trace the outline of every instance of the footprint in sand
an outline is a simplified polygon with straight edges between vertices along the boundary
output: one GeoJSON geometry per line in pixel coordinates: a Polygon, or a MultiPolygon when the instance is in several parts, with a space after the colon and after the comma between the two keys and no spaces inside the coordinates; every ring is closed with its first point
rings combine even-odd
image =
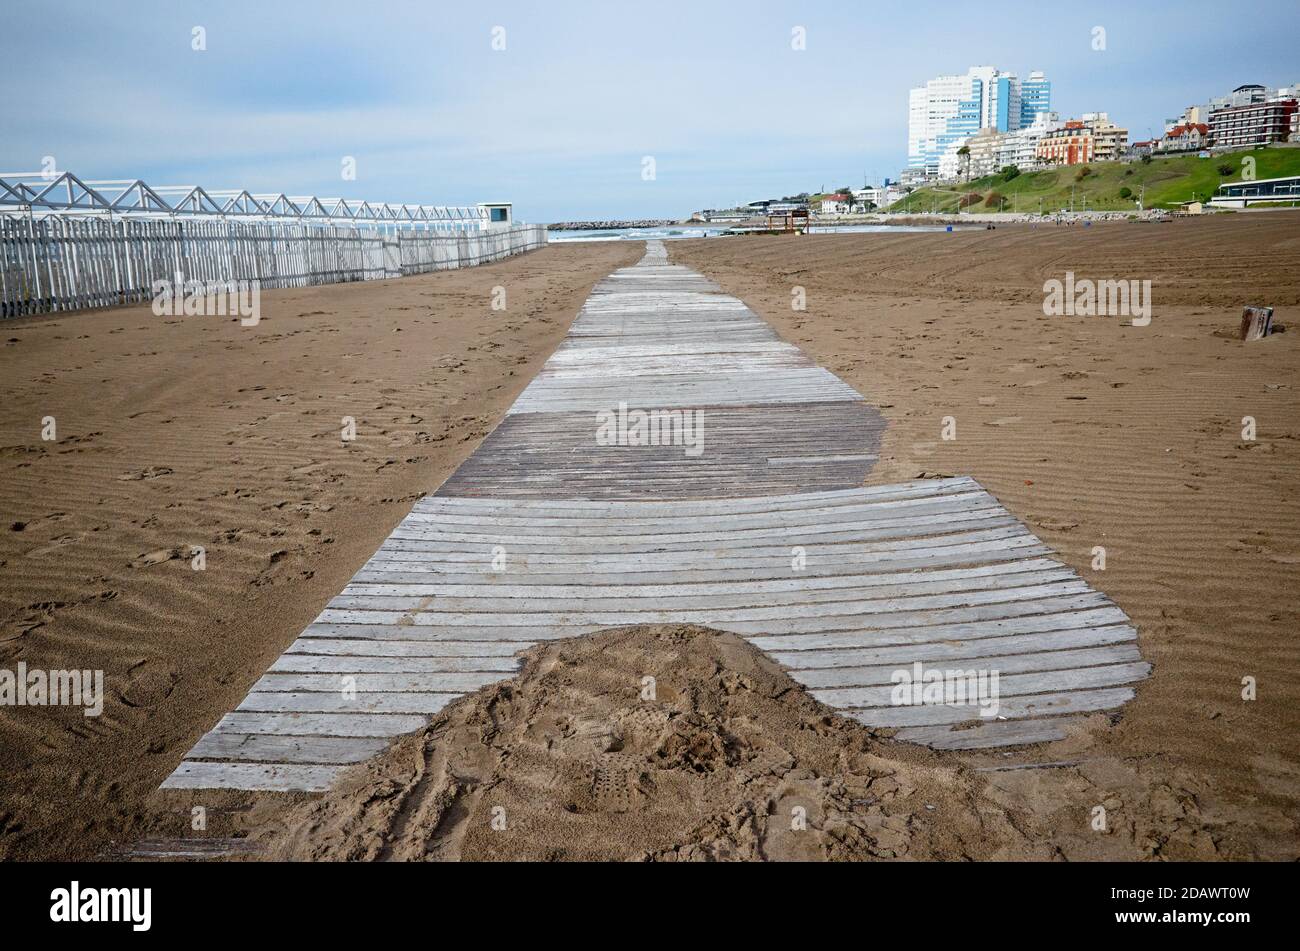
{"type": "Polygon", "coordinates": [[[149,567],[175,559],[184,558],[187,550],[180,548],[162,549],[143,554],[129,563],[130,567],[139,569],[149,567]]]}
{"type": "Polygon", "coordinates": [[[69,534],[57,536],[47,544],[31,550],[26,553],[25,557],[37,557],[57,550],[63,547],[76,542],[85,537],[87,533],[83,533],[76,534],[69,534]]]}
{"type": "Polygon", "coordinates": [[[172,474],[174,470],[165,466],[151,466],[137,472],[131,473],[126,473],[117,477],[119,481],[142,481],[155,479],[167,475],[172,474]]]}

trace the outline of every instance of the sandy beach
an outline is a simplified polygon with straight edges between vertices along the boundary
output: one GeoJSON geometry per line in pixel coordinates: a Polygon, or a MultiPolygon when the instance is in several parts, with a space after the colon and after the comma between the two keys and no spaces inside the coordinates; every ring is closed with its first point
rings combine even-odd
{"type": "MultiPolygon", "coordinates": [[[[1001,227],[992,232],[753,237],[669,242],[670,258],[706,274],[877,406],[889,422],[871,484],[970,474],[1133,619],[1154,674],[1119,713],[1095,715],[1065,741],[1015,750],[947,754],[899,743],[831,714],[741,638],[688,627],[638,627],[532,648],[520,676],[457,702],[320,799],[262,797],[220,829],[249,834],[265,857],[301,859],[1294,859],[1300,855],[1300,690],[1294,684],[1300,579],[1300,217],[1279,212],[1154,224],[1001,227]],[[1043,316],[1043,284],[1070,271],[1081,277],[1152,281],[1152,319],[1043,316]],[[1245,303],[1270,304],[1290,331],[1245,345],[1235,335],[1245,303]],[[622,668],[657,670],[665,703],[648,718],[630,685],[607,674],[613,657],[622,668]],[[813,837],[791,838],[786,814],[792,801],[812,802],[813,837]],[[521,836],[494,836],[489,823],[498,805],[521,836]],[[1088,824],[1097,804],[1111,816],[1105,834],[1088,824]],[[1255,678],[1257,699],[1242,700],[1242,678],[1255,678]],[[956,439],[940,438],[945,416],[955,420],[956,439]]],[[[0,763],[27,779],[0,792],[0,858],[92,857],[147,835],[184,833],[186,814],[152,793],[198,736],[224,714],[374,550],[420,495],[436,488],[476,447],[557,344],[596,280],[642,256],[640,242],[566,244],[479,268],[385,282],[264,293],[262,323],[155,317],[144,307],[10,322],[3,351],[3,613],[0,664],[105,669],[108,693],[101,718],[65,708],[0,708],[0,763]],[[492,287],[507,287],[509,310],[489,309],[492,287]],[[355,417],[358,440],[339,441],[341,417],[355,417]],[[204,571],[191,570],[192,545],[206,548],[204,571]],[[45,416],[56,418],[57,440],[40,439],[45,416]]]]}
{"type": "MultiPolygon", "coordinates": [[[[978,479],[1081,574],[1113,597],[1136,622],[1141,650],[1156,669],[1115,723],[1037,751],[1042,760],[1078,761],[1075,767],[995,773],[982,794],[1008,809],[1034,815],[1065,858],[1295,858],[1300,809],[1300,691],[1297,687],[1300,563],[1300,218],[1288,212],[1147,224],[1006,228],[970,234],[815,236],[674,244],[673,257],[713,278],[880,407],[890,423],[872,482],[893,482],[928,474],[968,474],[978,479]],[[1152,281],[1152,321],[1140,328],[1121,317],[1044,317],[1043,284],[1068,272],[1083,278],[1152,281]],[[1290,331],[1249,345],[1235,339],[1244,304],[1270,304],[1290,331]],[[1114,805],[1124,819],[1112,836],[1086,835],[1088,809],[1094,802],[1114,805]],[[806,288],[807,311],[791,310],[793,286],[806,288]],[[940,438],[945,415],[956,418],[956,440],[940,438]],[[1106,548],[1105,572],[1092,570],[1095,546],[1106,548]],[[1246,676],[1258,685],[1257,700],[1241,699],[1246,676]],[[1243,417],[1256,420],[1256,439],[1243,440],[1243,417]]],[[[997,756],[964,759],[985,766],[997,756]]]]}

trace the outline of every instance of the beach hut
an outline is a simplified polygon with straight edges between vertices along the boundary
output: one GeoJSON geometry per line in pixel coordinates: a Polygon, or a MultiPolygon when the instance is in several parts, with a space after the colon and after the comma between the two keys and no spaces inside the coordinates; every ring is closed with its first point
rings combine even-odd
{"type": "Polygon", "coordinates": [[[489,229],[507,228],[511,226],[513,221],[512,202],[483,202],[478,204],[478,208],[485,212],[483,219],[484,223],[483,227],[489,229]]]}

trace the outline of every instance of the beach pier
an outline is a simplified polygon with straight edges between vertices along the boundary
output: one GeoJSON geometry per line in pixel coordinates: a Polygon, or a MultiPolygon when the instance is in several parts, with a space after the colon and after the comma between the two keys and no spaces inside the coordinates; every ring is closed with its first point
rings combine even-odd
{"type": "Polygon", "coordinates": [[[649,242],[644,259],[599,281],[563,342],[482,444],[436,492],[420,500],[360,570],[227,715],[199,740],[162,787],[324,791],[349,767],[381,751],[396,736],[419,728],[448,703],[519,670],[518,652],[539,643],[624,625],[686,622],[734,632],[768,653],[829,708],[897,738],[942,749],[992,748],[1061,739],[1082,715],[1119,708],[1151,670],[1138,653],[1135,629],[1120,607],[1083,580],[975,480],[963,476],[867,486],[886,422],[864,397],[785,340],[741,302],[690,268],[670,263],[663,242],[649,242]],[[994,704],[911,702],[910,686],[925,683],[926,670],[969,673],[996,684],[994,704]]]}

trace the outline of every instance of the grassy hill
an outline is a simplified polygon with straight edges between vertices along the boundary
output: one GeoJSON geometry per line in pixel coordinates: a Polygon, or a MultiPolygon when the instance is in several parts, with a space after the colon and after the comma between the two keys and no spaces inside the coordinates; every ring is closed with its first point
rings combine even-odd
{"type": "Polygon", "coordinates": [[[961,183],[922,188],[890,207],[891,211],[925,211],[956,212],[964,194],[978,194],[978,201],[965,207],[971,212],[1007,211],[1052,213],[1069,207],[1073,188],[1075,210],[1136,211],[1138,197],[1145,192],[1145,208],[1172,208],[1186,201],[1208,199],[1222,183],[1240,181],[1245,155],[1255,157],[1255,179],[1300,175],[1300,148],[1271,147],[1221,154],[1203,159],[1193,155],[1154,159],[1149,163],[1100,162],[1088,165],[1089,173],[1079,178],[1080,166],[1067,166],[1044,171],[1023,173],[1007,182],[999,174],[961,183]],[[1220,165],[1232,165],[1232,174],[1224,176],[1218,170],[1220,165]],[[1120,197],[1122,187],[1131,190],[1131,197],[1120,197]],[[1004,204],[997,201],[998,195],[1006,199],[1004,204]]]}

